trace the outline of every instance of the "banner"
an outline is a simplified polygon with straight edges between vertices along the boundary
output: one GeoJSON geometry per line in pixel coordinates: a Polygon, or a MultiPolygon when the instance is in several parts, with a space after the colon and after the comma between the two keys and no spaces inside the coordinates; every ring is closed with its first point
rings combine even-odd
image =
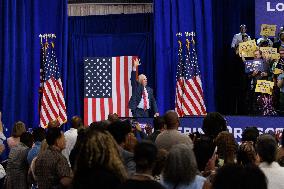
{"type": "MultiPolygon", "coordinates": [[[[245,128],[254,126],[258,128],[260,134],[280,131],[283,130],[284,126],[284,117],[280,117],[254,116],[253,117],[247,116],[224,116],[227,121],[227,127],[230,133],[232,133],[237,142],[240,142],[242,137],[242,133],[245,128]]],[[[188,133],[198,132],[196,131],[203,133],[202,128],[201,130],[204,117],[202,116],[191,116],[193,117],[180,118],[180,126],[178,129],[181,133],[190,134],[188,133]]],[[[137,121],[142,124],[149,124],[153,126],[153,119],[151,118],[137,118],[137,121]]]]}
{"type": "Polygon", "coordinates": [[[284,2],[281,0],[257,0],[255,3],[255,37],[258,38],[260,37],[261,27],[262,24],[275,25],[277,26],[276,31],[276,36],[278,32],[280,27],[283,25],[284,25],[283,21],[284,19],[284,2]]]}
{"type": "Polygon", "coordinates": [[[272,95],[273,85],[274,87],[274,82],[269,81],[265,80],[257,80],[256,89],[255,87],[255,92],[259,92],[261,93],[268,94],[272,95]]]}
{"type": "Polygon", "coordinates": [[[261,26],[261,30],[260,35],[265,36],[275,36],[276,32],[276,25],[274,25],[262,24],[261,26]]]}
{"type": "Polygon", "coordinates": [[[256,49],[257,51],[257,46],[255,40],[250,40],[245,42],[239,43],[239,54],[240,58],[241,56],[248,57],[254,57],[254,53],[256,49]]]}

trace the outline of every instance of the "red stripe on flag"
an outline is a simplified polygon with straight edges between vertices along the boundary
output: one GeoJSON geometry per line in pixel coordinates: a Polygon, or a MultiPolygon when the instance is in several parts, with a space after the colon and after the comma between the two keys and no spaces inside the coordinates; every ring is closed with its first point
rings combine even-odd
{"type": "Polygon", "coordinates": [[[88,124],[88,98],[84,98],[84,126],[87,126],[88,124]]]}
{"type": "Polygon", "coordinates": [[[116,57],[116,84],[117,100],[117,112],[118,116],[121,116],[121,97],[120,86],[121,85],[120,81],[121,83],[120,78],[120,57],[116,57]]]}
{"type": "MultiPolygon", "coordinates": [[[[49,92],[49,94],[50,94],[56,108],[57,107],[58,109],[57,102],[58,104],[57,98],[57,96],[56,98],[53,92],[55,92],[52,88],[50,83],[49,82],[51,81],[54,85],[53,81],[53,77],[52,76],[51,80],[49,80],[49,81],[45,83],[47,88],[48,88],[49,92]]],[[[53,104],[52,104],[51,100],[47,94],[48,93],[45,89],[45,91],[44,95],[46,96],[46,100],[51,110],[53,115],[57,118],[58,117],[58,113],[57,112],[54,108],[53,104]]]]}
{"type": "Polygon", "coordinates": [[[92,98],[92,122],[96,122],[97,121],[96,116],[96,110],[97,112],[96,105],[96,98],[92,98]]]}
{"type": "MultiPolygon", "coordinates": [[[[187,98],[190,102],[194,109],[197,113],[197,115],[200,115],[200,112],[198,108],[193,100],[190,95],[188,91],[186,90],[184,90],[184,94],[185,94],[187,98]]],[[[188,104],[186,103],[183,104],[184,106],[188,104]]],[[[194,115],[192,112],[191,115],[194,115]]]]}
{"type": "Polygon", "coordinates": [[[113,112],[113,102],[112,98],[108,98],[109,112],[109,114],[112,114],[113,112]]]}
{"type": "MultiPolygon", "coordinates": [[[[201,104],[200,101],[200,100],[196,92],[193,87],[188,80],[186,82],[188,87],[189,87],[190,92],[194,97],[199,105],[201,104]]],[[[196,110],[199,110],[197,111],[198,115],[201,115],[202,110],[202,106],[199,108],[201,108],[200,110],[196,104],[195,102],[196,108],[196,110]]]]}
{"type": "Polygon", "coordinates": [[[100,98],[100,106],[101,116],[101,120],[105,120],[105,108],[104,101],[105,99],[104,98],[100,98]]]}
{"type": "Polygon", "coordinates": [[[129,69],[128,66],[128,58],[130,57],[124,56],[124,79],[125,95],[125,116],[128,117],[129,117],[129,110],[128,106],[129,96],[129,86],[128,69],[129,69]]]}

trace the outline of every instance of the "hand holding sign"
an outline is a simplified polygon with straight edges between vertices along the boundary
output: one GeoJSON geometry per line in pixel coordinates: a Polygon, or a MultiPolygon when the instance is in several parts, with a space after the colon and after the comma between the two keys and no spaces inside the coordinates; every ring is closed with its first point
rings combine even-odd
{"type": "Polygon", "coordinates": [[[250,40],[246,42],[239,43],[239,54],[240,58],[241,56],[248,57],[254,57],[254,52],[257,48],[257,46],[255,40],[250,40]]]}

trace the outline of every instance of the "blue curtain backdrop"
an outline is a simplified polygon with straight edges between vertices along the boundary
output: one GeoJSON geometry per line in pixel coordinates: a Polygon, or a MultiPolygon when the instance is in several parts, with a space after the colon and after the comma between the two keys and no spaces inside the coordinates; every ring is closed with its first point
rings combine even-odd
{"type": "Polygon", "coordinates": [[[148,77],[149,86],[155,88],[155,71],[154,60],[153,37],[153,14],[135,14],[133,15],[129,14],[127,15],[115,15],[97,16],[75,17],[69,17],[68,25],[69,31],[69,41],[68,58],[69,62],[68,69],[68,77],[67,102],[68,116],[78,115],[83,116],[84,75],[83,66],[83,57],[105,57],[135,55],[140,56],[142,65],[139,68],[139,73],[145,73],[148,77]]]}
{"type": "Polygon", "coordinates": [[[2,111],[4,126],[9,129],[5,136],[9,136],[14,122],[20,120],[26,123],[28,127],[37,127],[39,122],[38,105],[39,74],[40,64],[40,38],[38,37],[40,33],[54,33],[57,37],[55,41],[55,45],[57,53],[58,62],[61,69],[62,78],[64,89],[66,92],[67,60],[67,0],[35,0],[1,0],[0,3],[0,61],[0,111],[2,111]]]}
{"type": "Polygon", "coordinates": [[[196,44],[198,60],[201,70],[203,89],[207,111],[214,111],[215,109],[214,88],[215,90],[213,63],[213,42],[212,19],[212,9],[211,0],[157,0],[154,1],[155,33],[156,71],[156,83],[157,87],[156,89],[158,105],[160,112],[163,113],[169,109],[173,109],[175,101],[175,94],[177,58],[177,51],[178,47],[176,33],[181,32],[187,32],[196,31],[196,44]]]}

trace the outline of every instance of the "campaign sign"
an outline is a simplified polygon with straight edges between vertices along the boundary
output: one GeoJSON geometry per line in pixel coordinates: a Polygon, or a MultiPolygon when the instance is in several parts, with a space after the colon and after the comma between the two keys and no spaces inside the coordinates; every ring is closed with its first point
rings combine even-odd
{"type": "Polygon", "coordinates": [[[262,72],[264,71],[263,64],[263,60],[259,59],[255,59],[253,60],[246,60],[245,63],[245,73],[249,73],[257,70],[262,72]]]}

